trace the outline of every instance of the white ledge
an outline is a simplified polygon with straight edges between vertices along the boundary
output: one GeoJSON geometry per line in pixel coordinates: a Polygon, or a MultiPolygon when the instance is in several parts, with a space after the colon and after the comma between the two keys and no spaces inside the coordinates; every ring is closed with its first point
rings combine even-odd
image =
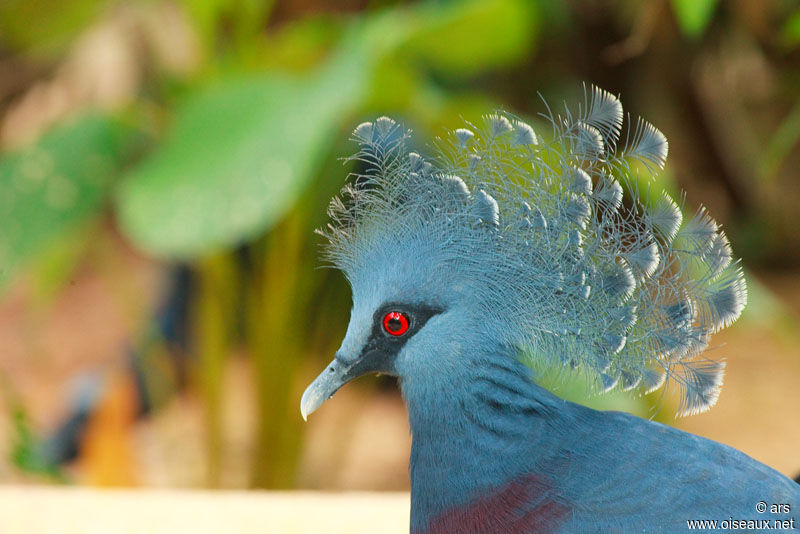
{"type": "Polygon", "coordinates": [[[131,533],[170,534],[190,532],[194,534],[213,533],[293,533],[408,533],[410,499],[408,493],[332,493],[301,491],[292,492],[123,489],[99,489],[78,487],[0,486],[0,532],[7,534],[123,534],[131,533]]]}

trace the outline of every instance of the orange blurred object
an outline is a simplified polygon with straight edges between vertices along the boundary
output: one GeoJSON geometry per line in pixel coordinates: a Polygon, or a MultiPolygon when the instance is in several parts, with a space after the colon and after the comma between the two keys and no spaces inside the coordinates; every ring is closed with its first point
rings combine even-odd
{"type": "Polygon", "coordinates": [[[84,436],[83,451],[81,462],[86,477],[85,482],[92,485],[105,486],[137,486],[136,467],[136,457],[131,432],[136,419],[138,398],[135,385],[130,374],[116,373],[110,380],[107,389],[91,416],[84,436]]]}

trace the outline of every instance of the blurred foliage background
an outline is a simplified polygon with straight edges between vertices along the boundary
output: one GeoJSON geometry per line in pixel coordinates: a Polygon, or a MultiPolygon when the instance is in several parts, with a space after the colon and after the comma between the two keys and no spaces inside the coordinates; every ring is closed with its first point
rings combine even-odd
{"type": "MultiPolygon", "coordinates": [[[[703,416],[676,421],[663,409],[655,417],[735,446],[791,475],[800,472],[800,431],[795,408],[800,405],[800,215],[800,4],[793,0],[488,0],[415,2],[394,0],[2,0],[0,8],[0,482],[44,482],[163,486],[405,488],[409,436],[402,403],[391,380],[363,380],[344,389],[304,426],[297,411],[301,391],[337,348],[348,319],[349,291],[339,272],[319,268],[317,228],[324,225],[327,200],[341,187],[349,170],[340,160],[352,152],[348,134],[357,123],[385,113],[403,121],[423,140],[500,107],[535,121],[543,106],[537,91],[553,103],[580,98],[582,81],[619,93],[628,111],[652,121],[670,140],[670,161],[660,183],[674,192],[685,190],[687,210],[704,203],[723,225],[749,273],[750,303],[743,319],[710,350],[728,359],[728,383],[717,408],[703,416]]],[[[655,400],[612,396],[582,400],[579,387],[559,393],[599,407],[625,409],[650,417],[655,400]]]]}

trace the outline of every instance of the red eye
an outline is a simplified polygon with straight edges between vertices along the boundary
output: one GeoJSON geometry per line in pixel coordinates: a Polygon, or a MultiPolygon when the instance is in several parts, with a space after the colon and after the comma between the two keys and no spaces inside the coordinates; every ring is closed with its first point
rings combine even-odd
{"type": "Polygon", "coordinates": [[[407,316],[403,313],[394,311],[386,314],[383,319],[383,326],[386,332],[394,336],[401,336],[407,332],[409,328],[409,321],[407,316]]]}

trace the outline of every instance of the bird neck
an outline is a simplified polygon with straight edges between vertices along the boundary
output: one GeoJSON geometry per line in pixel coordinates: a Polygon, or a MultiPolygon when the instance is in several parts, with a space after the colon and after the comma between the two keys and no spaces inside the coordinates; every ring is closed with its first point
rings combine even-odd
{"type": "Polygon", "coordinates": [[[402,387],[408,410],[413,441],[410,462],[412,494],[412,530],[419,530],[434,516],[451,507],[460,505],[474,497],[535,470],[541,470],[546,476],[565,431],[559,420],[564,402],[531,381],[530,371],[508,351],[499,351],[471,356],[461,354],[457,365],[442,376],[415,377],[413,381],[403,380],[402,387]]]}

